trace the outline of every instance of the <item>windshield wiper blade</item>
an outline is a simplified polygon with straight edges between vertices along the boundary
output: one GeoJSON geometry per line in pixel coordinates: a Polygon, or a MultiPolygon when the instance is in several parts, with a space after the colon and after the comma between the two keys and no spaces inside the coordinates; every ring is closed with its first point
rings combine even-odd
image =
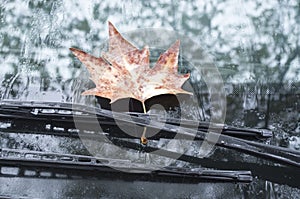
{"type": "MultiPolygon", "coordinates": [[[[74,105],[67,103],[45,102],[37,102],[15,101],[4,100],[0,102],[0,119],[10,118],[19,119],[29,119],[33,121],[35,120],[39,122],[52,120],[50,122],[64,122],[65,124],[70,123],[71,127],[74,122],[74,117],[78,118],[77,122],[81,120],[87,124],[94,116],[94,112],[96,111],[99,122],[104,125],[115,125],[115,122],[110,111],[101,109],[95,109],[92,107],[87,107],[83,105],[74,105]],[[82,114],[80,115],[71,115],[75,112],[82,114]]],[[[149,123],[150,117],[152,121],[156,121],[159,123],[165,123],[177,126],[180,125],[187,128],[197,129],[200,131],[207,132],[209,127],[212,131],[213,129],[212,124],[205,122],[173,118],[163,118],[159,115],[149,114],[130,112],[122,115],[130,116],[131,118],[136,120],[143,119],[149,123]]],[[[222,128],[222,134],[243,138],[262,139],[272,137],[272,132],[266,129],[240,128],[224,125],[221,127],[217,123],[215,128],[222,128]]],[[[173,138],[173,135],[167,132],[159,132],[159,133],[148,138],[150,139],[173,138]]],[[[118,132],[113,136],[127,138],[129,135],[118,132]]]]}
{"type": "Polygon", "coordinates": [[[109,179],[138,180],[149,181],[189,183],[210,182],[240,182],[247,183],[252,181],[251,171],[214,170],[197,168],[198,169],[188,168],[167,167],[161,168],[157,166],[133,163],[127,160],[103,158],[98,158],[90,156],[63,154],[39,152],[35,151],[30,151],[11,149],[0,149],[0,177],[21,177],[56,178],[69,179],[84,178],[109,179]]]}
{"type": "MultiPolygon", "coordinates": [[[[24,129],[24,121],[29,120],[37,120],[37,123],[33,127],[40,125],[45,129],[45,125],[52,122],[68,127],[62,131],[56,132],[56,135],[63,134],[63,136],[78,136],[77,132],[74,133],[65,131],[69,128],[74,128],[74,119],[83,125],[86,130],[92,130],[86,135],[82,135],[84,136],[93,138],[98,136],[97,128],[99,124],[91,121],[91,116],[96,117],[100,121],[101,125],[105,125],[105,121],[109,123],[109,129],[113,128],[110,122],[117,120],[122,122],[127,125],[135,125],[146,126],[155,129],[159,128],[161,131],[155,136],[161,135],[161,138],[174,138],[174,135],[177,134],[176,139],[205,140],[207,133],[185,127],[181,127],[171,124],[163,124],[157,121],[153,120],[150,122],[149,118],[134,116],[123,113],[113,113],[110,111],[82,105],[59,103],[47,103],[25,102],[5,101],[0,103],[1,113],[0,118],[15,120],[19,118],[22,123],[20,130],[24,129]],[[63,114],[56,114],[61,110],[63,114]],[[8,112],[10,114],[4,114],[8,112]],[[77,111],[79,114],[75,114],[77,111]]],[[[300,152],[280,147],[273,146],[255,142],[215,133],[210,132],[210,136],[218,136],[218,140],[215,144],[222,147],[236,150],[244,153],[274,161],[286,165],[291,165],[300,168],[300,152]]],[[[137,132],[136,136],[130,136],[119,130],[106,132],[110,137],[127,138],[135,138],[139,137],[141,132],[137,132]]],[[[25,122],[29,124],[26,129],[31,127],[32,122],[25,122]]]]}

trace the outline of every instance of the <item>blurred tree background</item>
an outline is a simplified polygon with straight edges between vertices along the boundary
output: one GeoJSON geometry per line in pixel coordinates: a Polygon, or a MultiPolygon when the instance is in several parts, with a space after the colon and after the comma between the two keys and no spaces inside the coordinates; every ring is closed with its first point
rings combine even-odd
{"type": "MultiPolygon", "coordinates": [[[[211,55],[223,78],[228,94],[238,94],[242,91],[259,92],[262,85],[267,85],[265,94],[272,92],[271,84],[280,84],[277,90],[283,88],[299,93],[300,65],[299,51],[300,19],[300,8],[299,1],[277,0],[260,1],[216,0],[194,1],[190,0],[184,1],[175,0],[169,1],[162,0],[153,2],[132,0],[126,1],[76,1],[68,2],[59,0],[55,1],[41,0],[3,0],[0,5],[0,61],[1,65],[0,76],[1,85],[0,90],[1,99],[10,99],[58,101],[71,101],[74,88],[74,81],[84,70],[81,64],[70,54],[68,47],[77,47],[95,55],[101,55],[100,45],[108,39],[107,20],[112,21],[120,31],[124,33],[141,28],[163,28],[176,31],[198,43],[204,51],[211,55]],[[245,88],[246,84],[254,85],[254,90],[245,88]],[[239,85],[243,85],[241,90],[239,85]]],[[[175,41],[169,41],[170,45],[175,41]]]]}

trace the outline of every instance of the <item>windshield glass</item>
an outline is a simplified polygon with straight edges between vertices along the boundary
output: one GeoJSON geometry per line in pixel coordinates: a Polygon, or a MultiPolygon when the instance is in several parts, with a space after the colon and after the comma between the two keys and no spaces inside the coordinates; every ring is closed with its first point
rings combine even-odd
{"type": "MultiPolygon", "coordinates": [[[[299,105],[300,89],[300,11],[299,2],[282,0],[260,1],[216,0],[194,1],[190,0],[184,1],[114,1],[110,0],[94,1],[77,1],[12,0],[0,2],[0,100],[77,103],[93,107],[104,108],[94,96],[81,96],[82,91],[96,87],[89,79],[90,74],[86,67],[68,49],[74,47],[98,57],[108,50],[108,21],[112,22],[123,36],[141,50],[147,44],[150,48],[150,66],[153,67],[160,54],[169,48],[177,39],[181,40],[179,55],[179,72],[192,74],[183,88],[193,92],[194,96],[179,98],[180,108],[175,105],[163,112],[169,117],[199,121],[211,121],[213,111],[211,99],[219,90],[210,90],[210,85],[215,82],[214,76],[205,73],[205,68],[216,68],[219,73],[226,102],[215,105],[225,107],[224,123],[232,126],[244,128],[261,128],[273,130],[273,137],[261,142],[294,150],[300,150],[300,109],[299,105]],[[195,49],[201,49],[200,53],[195,49]]],[[[284,184],[278,184],[260,179],[254,179],[253,183],[245,185],[228,183],[221,184],[209,183],[186,185],[167,183],[163,185],[169,192],[152,192],[163,188],[157,183],[134,182],[126,184],[113,181],[96,181],[90,180],[74,182],[51,181],[53,190],[57,190],[54,197],[80,196],[86,192],[91,197],[102,195],[110,197],[119,196],[130,197],[136,192],[141,195],[146,193],[144,198],[154,198],[160,195],[171,198],[226,197],[231,198],[268,196],[282,198],[300,195],[300,190],[284,184]],[[115,191],[110,187],[123,187],[115,191]]],[[[29,150],[67,154],[91,155],[91,151],[87,146],[91,142],[82,143],[79,139],[46,135],[15,133],[4,133],[0,131],[0,144],[2,148],[29,150]]],[[[97,148],[97,156],[108,158],[129,159],[134,162],[168,166],[196,167],[180,161],[173,162],[168,159],[134,151],[125,151],[106,143],[97,148]]],[[[0,195],[8,195],[15,193],[14,188],[19,187],[18,196],[41,196],[37,189],[47,192],[48,180],[37,180],[0,178],[0,183],[8,185],[0,187],[0,195]]],[[[225,149],[211,150],[209,157],[213,159],[226,159],[226,161],[249,161],[253,163],[262,161],[242,153],[229,151],[225,149]]],[[[198,157],[200,143],[194,140],[184,152],[198,157]]],[[[162,114],[160,106],[153,106],[154,102],[146,101],[146,105],[153,114],[162,114]]],[[[186,145],[185,141],[179,141],[168,147],[178,153],[181,149],[178,145],[186,145]]],[[[161,146],[165,144],[164,140],[150,142],[161,146]]],[[[0,128],[5,130],[7,123],[0,123],[0,128]]]]}

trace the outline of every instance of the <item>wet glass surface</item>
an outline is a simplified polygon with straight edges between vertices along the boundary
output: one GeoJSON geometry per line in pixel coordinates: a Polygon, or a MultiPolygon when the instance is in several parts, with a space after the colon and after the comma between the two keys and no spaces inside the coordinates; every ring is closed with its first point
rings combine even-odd
{"type": "MultiPolygon", "coordinates": [[[[0,100],[4,99],[82,103],[95,105],[95,97],[78,97],[83,89],[94,86],[88,79],[88,71],[69,51],[69,47],[77,47],[96,56],[100,55],[104,48],[108,35],[107,21],[111,20],[122,34],[139,29],[152,28],[172,30],[196,42],[189,49],[200,46],[212,59],[223,79],[227,100],[226,124],[241,127],[270,128],[275,136],[264,143],[285,147],[295,150],[300,150],[300,46],[300,9],[298,1],[226,1],[220,0],[190,1],[159,1],[153,2],[132,0],[128,1],[74,1],[14,0],[0,2],[0,100]]],[[[129,198],[137,192],[144,198],[202,198],[257,198],[261,197],[280,198],[297,198],[300,194],[300,189],[255,178],[251,184],[210,183],[194,185],[161,184],[137,182],[129,183],[98,181],[73,181],[16,179],[0,178],[0,195],[9,195],[13,193],[19,196],[57,198],[72,196],[78,196],[110,198],[129,198]],[[155,190],[160,190],[163,185],[167,192],[151,192],[155,190]],[[125,187],[117,190],[114,187],[125,187]],[[15,192],[17,186],[19,191],[15,192]]],[[[32,135],[0,133],[1,147],[61,153],[90,154],[76,139],[60,138],[44,135],[32,135]]],[[[195,64],[202,59],[199,54],[199,60],[187,60],[194,63],[189,66],[180,61],[181,68],[192,72],[191,82],[199,104],[184,103],[181,108],[181,118],[210,121],[211,106],[204,81],[197,73],[193,73],[194,69],[201,66],[195,64]]],[[[239,153],[230,155],[225,151],[216,151],[212,158],[217,158],[224,153],[229,155],[228,159],[248,159],[248,156],[239,153]]],[[[151,157],[145,160],[145,155],[128,152],[120,155],[138,161],[151,161],[151,157]]],[[[117,153],[113,146],[102,147],[103,156],[110,156],[117,153]]],[[[198,146],[195,142],[189,153],[196,154],[198,146]]],[[[164,37],[163,31],[161,37],[171,40],[164,43],[172,44],[176,38],[164,37]]],[[[176,116],[178,110],[170,110],[169,114],[176,116]]],[[[153,50],[153,57],[158,57],[153,50]]],[[[161,161],[167,164],[167,160],[156,160],[161,161]]],[[[135,39],[138,35],[131,35],[135,39]]],[[[137,47],[142,48],[144,44],[137,47]]]]}

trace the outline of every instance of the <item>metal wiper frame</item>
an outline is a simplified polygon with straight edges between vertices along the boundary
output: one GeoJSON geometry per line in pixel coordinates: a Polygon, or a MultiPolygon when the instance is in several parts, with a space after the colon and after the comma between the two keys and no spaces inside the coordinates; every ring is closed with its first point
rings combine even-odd
{"type": "MultiPolygon", "coordinates": [[[[11,101],[5,100],[0,102],[1,119],[14,119],[16,122],[18,119],[35,121],[40,122],[46,121],[48,123],[58,123],[63,122],[65,126],[69,126],[74,128],[74,117],[77,117],[76,122],[81,120],[85,123],[90,123],[90,119],[95,117],[95,113],[100,124],[102,125],[108,125],[110,128],[116,125],[115,120],[117,116],[120,120],[124,120],[129,124],[138,124],[142,125],[149,124],[150,118],[158,123],[162,122],[166,119],[158,115],[132,112],[128,113],[114,113],[114,116],[111,111],[77,104],[73,104],[52,102],[43,102],[11,101]],[[128,115],[135,121],[128,120],[128,115]],[[44,110],[50,110],[48,112],[44,110]]],[[[272,132],[266,129],[242,128],[233,127],[226,125],[222,125],[222,134],[237,137],[243,137],[255,139],[263,139],[272,137],[272,132]]],[[[187,128],[198,128],[198,132],[207,132],[208,128],[213,129],[208,122],[202,122],[172,118],[167,118],[166,123],[170,125],[169,127],[180,125],[187,128]]],[[[170,134],[170,129],[167,129],[152,136],[148,139],[174,138],[174,135],[170,134]]],[[[139,134],[132,136],[122,132],[111,131],[108,135],[121,138],[136,138],[140,136],[139,134]]],[[[93,125],[89,128],[92,130],[99,130],[93,125]]],[[[216,128],[220,128],[220,125],[216,124],[216,128]]],[[[27,127],[31,130],[35,130],[29,126],[27,127]]],[[[60,134],[64,135],[64,132],[59,133],[60,134]]],[[[51,125],[55,127],[55,124],[51,125]]]]}
{"type": "Polygon", "coordinates": [[[99,179],[118,179],[129,180],[131,179],[149,181],[147,180],[162,182],[185,182],[192,183],[216,181],[221,182],[252,182],[251,171],[240,171],[220,170],[202,169],[204,168],[195,169],[171,167],[167,167],[161,168],[149,165],[133,163],[127,160],[100,158],[90,156],[63,154],[38,152],[34,151],[26,151],[10,149],[0,149],[0,177],[32,177],[45,178],[68,179],[88,178],[99,179]]]}
{"type": "MultiPolygon", "coordinates": [[[[25,129],[31,132],[55,135],[59,136],[78,137],[78,131],[75,132],[71,130],[77,130],[74,124],[74,117],[76,117],[76,122],[83,123],[89,132],[85,134],[82,131],[80,135],[94,140],[99,134],[97,127],[91,122],[90,118],[96,116],[105,134],[113,143],[123,147],[150,152],[157,150],[157,148],[148,146],[143,147],[136,143],[121,138],[138,138],[140,134],[133,137],[121,132],[115,124],[115,120],[121,121],[127,125],[136,125],[145,126],[156,129],[158,125],[162,129],[159,133],[147,139],[174,138],[174,134],[177,133],[176,139],[187,139],[204,140],[207,134],[205,131],[208,127],[207,123],[200,123],[199,131],[188,128],[194,125],[193,121],[183,121],[184,126],[179,128],[177,119],[169,119],[163,128],[158,115],[156,118],[151,115],[151,124],[149,115],[137,113],[113,113],[110,111],[81,105],[62,103],[58,103],[7,101],[0,102],[0,121],[8,124],[7,129],[2,129],[7,132],[19,132],[25,129]],[[110,131],[105,131],[105,125],[109,126],[110,131]],[[51,126],[45,130],[45,125],[51,126]],[[43,133],[39,130],[43,128],[43,133]],[[13,127],[8,125],[12,123],[13,127]]],[[[221,134],[216,145],[222,147],[232,149],[261,158],[265,158],[281,164],[281,166],[272,168],[276,170],[281,168],[289,170],[291,168],[299,169],[300,165],[299,158],[300,152],[291,150],[285,148],[268,145],[221,134]]],[[[264,129],[242,129],[225,126],[223,132],[233,132],[241,137],[245,131],[247,135],[256,135],[253,137],[268,137],[273,133],[264,129]]],[[[179,160],[200,164],[210,161],[197,158],[192,156],[182,155],[179,160]]],[[[172,157],[173,152],[161,150],[165,152],[161,156],[172,157]]],[[[249,164],[243,167],[248,168],[249,164]]],[[[213,135],[215,133],[209,132],[213,135]]]]}

